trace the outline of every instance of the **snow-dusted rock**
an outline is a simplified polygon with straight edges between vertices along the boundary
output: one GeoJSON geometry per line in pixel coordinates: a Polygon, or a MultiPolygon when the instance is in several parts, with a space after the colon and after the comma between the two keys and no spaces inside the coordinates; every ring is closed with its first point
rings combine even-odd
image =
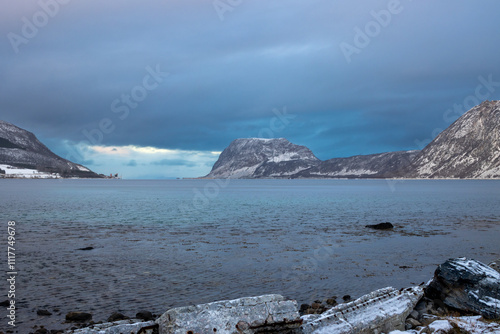
{"type": "Polygon", "coordinates": [[[249,297],[226,301],[220,301],[206,304],[170,309],[155,321],[159,324],[159,334],[211,333],[224,334],[242,333],[246,334],[268,332],[272,329],[272,333],[289,333],[298,332],[298,328],[302,322],[299,316],[297,304],[295,300],[286,300],[280,295],[266,295],[255,297],[249,297]]]}
{"type": "Polygon", "coordinates": [[[66,334],[131,334],[153,334],[156,327],[157,327],[154,321],[142,322],[136,319],[128,319],[114,322],[110,322],[101,324],[97,324],[90,327],[79,329],[66,331],[66,334]]]}
{"type": "Polygon", "coordinates": [[[414,330],[402,331],[398,330],[392,331],[388,334],[440,334],[457,333],[480,334],[496,334],[500,333],[500,324],[496,323],[482,321],[481,316],[465,316],[463,317],[447,317],[434,321],[430,324],[418,330],[414,330]]]}
{"type": "Polygon", "coordinates": [[[500,101],[486,101],[468,111],[449,127],[438,135],[433,141],[422,150],[412,163],[411,170],[407,175],[411,177],[432,178],[438,177],[453,178],[500,178],[500,101]]]}
{"type": "Polygon", "coordinates": [[[284,138],[275,139],[253,138],[243,138],[234,140],[221,154],[213,167],[211,172],[206,176],[209,178],[260,178],[287,177],[316,164],[320,161],[307,147],[293,144],[284,138]]]}
{"type": "Polygon", "coordinates": [[[386,333],[393,330],[405,330],[405,320],[423,295],[423,288],[416,287],[399,290],[389,287],[375,291],[349,303],[339,305],[319,315],[311,315],[303,316],[304,323],[301,328],[304,334],[330,334],[334,333],[338,334],[377,333],[386,333]]]}
{"type": "Polygon", "coordinates": [[[500,317],[500,273],[489,267],[481,262],[464,258],[451,259],[440,265],[436,270],[433,278],[426,291],[426,295],[431,298],[436,298],[441,300],[447,305],[453,308],[478,314],[490,319],[500,317]]]}

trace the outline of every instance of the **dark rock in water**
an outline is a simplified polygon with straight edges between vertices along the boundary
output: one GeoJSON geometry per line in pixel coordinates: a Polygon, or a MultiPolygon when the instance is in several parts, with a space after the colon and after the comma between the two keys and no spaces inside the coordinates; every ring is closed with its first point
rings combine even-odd
{"type": "Polygon", "coordinates": [[[90,313],[80,312],[70,312],[66,314],[66,321],[69,322],[84,322],[92,319],[92,315],[90,313]]]}
{"type": "Polygon", "coordinates": [[[90,247],[86,247],[77,249],[77,250],[81,250],[85,251],[94,249],[94,247],[88,246],[90,247]]]}
{"type": "Polygon", "coordinates": [[[122,320],[126,320],[130,318],[118,312],[114,312],[107,320],[108,322],[112,322],[122,320]]]}
{"type": "Polygon", "coordinates": [[[321,303],[320,303],[315,302],[311,304],[311,308],[316,309],[318,309],[322,307],[321,303]]]}
{"type": "Polygon", "coordinates": [[[347,302],[351,300],[351,296],[349,295],[345,295],[341,298],[346,302],[347,302]]]}
{"type": "Polygon", "coordinates": [[[0,303],[0,307],[8,307],[10,305],[10,301],[8,300],[6,300],[0,303]]]}
{"type": "Polygon", "coordinates": [[[335,306],[337,304],[336,297],[334,299],[333,297],[328,299],[327,298],[326,302],[328,305],[335,306]]]}
{"type": "Polygon", "coordinates": [[[436,299],[441,300],[446,306],[466,312],[470,312],[482,315],[484,318],[493,319],[500,317],[500,273],[478,261],[462,258],[451,259],[440,265],[435,272],[434,277],[426,290],[426,296],[431,299],[437,304],[436,299]]]}
{"type": "Polygon", "coordinates": [[[53,314],[47,310],[40,309],[38,310],[37,311],[37,315],[42,316],[49,316],[53,314]]]}
{"type": "Polygon", "coordinates": [[[384,222],[386,223],[382,223],[370,225],[366,225],[367,228],[370,228],[380,230],[385,230],[394,228],[393,224],[392,224],[389,222],[384,222]]]}
{"type": "Polygon", "coordinates": [[[307,304],[301,304],[300,309],[300,313],[303,314],[310,308],[311,308],[311,306],[307,304]]]}
{"type": "Polygon", "coordinates": [[[148,321],[153,320],[153,316],[151,312],[142,310],[144,311],[140,311],[136,314],[136,318],[139,319],[146,321],[148,321]]]}

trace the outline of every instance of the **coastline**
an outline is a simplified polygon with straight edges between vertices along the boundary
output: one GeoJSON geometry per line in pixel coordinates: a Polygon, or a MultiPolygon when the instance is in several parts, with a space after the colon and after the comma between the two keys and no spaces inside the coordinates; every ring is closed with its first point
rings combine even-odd
{"type": "MultiPolygon", "coordinates": [[[[482,289],[481,284],[493,284],[500,289],[500,259],[492,262],[487,266],[483,263],[465,258],[448,259],[437,268],[432,279],[417,286],[396,290],[390,287],[380,289],[353,300],[348,296],[343,296],[343,302],[337,303],[338,297],[334,296],[315,301],[312,305],[301,304],[299,310],[297,302],[279,295],[267,295],[218,301],[200,305],[194,305],[166,310],[163,315],[155,315],[147,311],[139,311],[133,319],[115,311],[106,321],[93,322],[91,313],[71,312],[66,315],[67,329],[51,330],[52,334],[107,334],[127,332],[132,334],[147,333],[210,333],[214,332],[225,333],[260,333],[264,328],[266,333],[321,334],[319,333],[358,333],[366,331],[377,332],[384,330],[388,333],[439,333],[444,324],[473,329],[466,333],[495,333],[500,330],[500,295],[491,292],[497,299],[497,306],[491,305],[489,311],[482,306],[475,312],[468,312],[470,301],[452,302],[448,300],[454,294],[447,285],[443,288],[446,293],[437,299],[436,291],[443,284],[442,277],[447,277],[451,284],[456,284],[455,289],[463,289],[463,284],[471,284],[469,290],[482,289]],[[442,274],[442,270],[452,270],[447,274],[442,274]],[[456,278],[450,277],[454,270],[456,278]],[[463,281],[462,275],[467,278],[463,281]]],[[[48,333],[44,326],[34,326],[32,334],[48,333]]],[[[37,310],[38,314],[47,316],[51,315],[47,310],[37,310]]],[[[482,298],[490,298],[477,296],[477,301],[482,304],[482,298]]]]}

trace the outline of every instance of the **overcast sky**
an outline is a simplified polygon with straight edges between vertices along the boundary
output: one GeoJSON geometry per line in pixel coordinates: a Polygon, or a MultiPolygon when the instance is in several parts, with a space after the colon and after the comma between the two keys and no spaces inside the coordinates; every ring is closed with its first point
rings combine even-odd
{"type": "Polygon", "coordinates": [[[221,151],[234,139],[248,137],[284,137],[294,143],[307,146],[321,159],[398,150],[420,149],[474,104],[486,99],[500,99],[500,2],[496,0],[471,1],[453,0],[328,1],[324,0],[145,0],[141,1],[115,0],[31,0],[13,1],[1,0],[0,31],[3,37],[0,46],[0,118],[33,132],[53,151],[63,157],[85,165],[98,173],[119,173],[128,178],[194,177],[207,174],[221,151]]]}

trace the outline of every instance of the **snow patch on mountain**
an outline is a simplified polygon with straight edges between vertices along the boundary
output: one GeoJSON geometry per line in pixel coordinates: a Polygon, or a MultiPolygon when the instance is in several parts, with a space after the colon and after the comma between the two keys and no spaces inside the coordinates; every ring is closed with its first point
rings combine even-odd
{"type": "Polygon", "coordinates": [[[18,168],[10,165],[0,164],[0,170],[6,174],[0,173],[0,178],[56,178],[60,178],[60,175],[57,173],[53,173],[41,172],[35,169],[22,168],[18,168]]]}

